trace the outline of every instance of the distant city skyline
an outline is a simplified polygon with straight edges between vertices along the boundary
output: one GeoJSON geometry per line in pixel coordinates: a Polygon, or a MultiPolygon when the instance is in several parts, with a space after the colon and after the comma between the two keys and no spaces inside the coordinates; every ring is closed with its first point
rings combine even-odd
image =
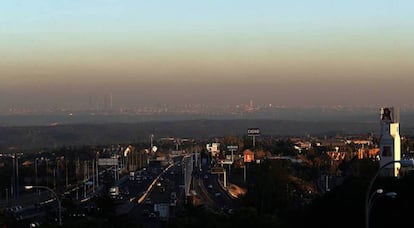
{"type": "Polygon", "coordinates": [[[412,104],[414,77],[414,15],[414,2],[401,0],[333,1],[324,0],[306,1],[132,1],[97,0],[85,1],[6,1],[0,5],[0,108],[15,107],[66,107],[81,108],[90,106],[90,98],[102,99],[110,94],[112,98],[105,103],[114,107],[163,104],[238,104],[247,103],[252,99],[257,104],[292,105],[362,105],[399,106],[412,104]]]}

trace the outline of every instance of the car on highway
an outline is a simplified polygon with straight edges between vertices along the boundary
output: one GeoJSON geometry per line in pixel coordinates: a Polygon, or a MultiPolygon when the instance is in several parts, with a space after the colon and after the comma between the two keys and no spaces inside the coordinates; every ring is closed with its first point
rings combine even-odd
{"type": "Polygon", "coordinates": [[[149,213],[148,217],[151,218],[156,218],[156,214],[154,212],[150,212],[152,213],[149,213]]]}
{"type": "Polygon", "coordinates": [[[142,212],[142,215],[147,216],[151,213],[150,212],[148,209],[144,209],[142,212]]]}
{"type": "Polygon", "coordinates": [[[152,200],[149,198],[147,198],[144,202],[145,204],[150,205],[152,204],[152,200]]]}

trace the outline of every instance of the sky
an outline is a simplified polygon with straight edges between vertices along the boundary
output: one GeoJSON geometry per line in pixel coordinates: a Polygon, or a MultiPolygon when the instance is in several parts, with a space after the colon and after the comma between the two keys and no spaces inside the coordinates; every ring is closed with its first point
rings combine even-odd
{"type": "Polygon", "coordinates": [[[4,107],[87,107],[92,97],[98,100],[111,92],[115,106],[122,106],[148,104],[232,104],[247,103],[252,98],[256,103],[270,103],[278,105],[328,105],[333,104],[356,105],[392,105],[411,104],[413,95],[414,69],[414,1],[406,0],[328,0],[278,1],[211,0],[207,1],[153,0],[149,1],[129,0],[118,1],[112,0],[16,0],[0,2],[0,104],[4,107]]]}

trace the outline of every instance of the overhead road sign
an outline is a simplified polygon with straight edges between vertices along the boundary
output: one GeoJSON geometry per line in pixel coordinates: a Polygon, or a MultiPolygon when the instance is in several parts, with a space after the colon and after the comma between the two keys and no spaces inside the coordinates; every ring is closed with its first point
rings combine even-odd
{"type": "Polygon", "coordinates": [[[234,162],[230,159],[228,160],[219,160],[218,163],[221,164],[230,165],[234,162]]]}
{"type": "Polygon", "coordinates": [[[236,145],[231,145],[227,146],[227,149],[230,151],[234,151],[238,150],[238,146],[236,145]]]}
{"type": "Polygon", "coordinates": [[[211,174],[221,174],[225,172],[223,167],[212,167],[211,170],[211,174]]]}
{"type": "Polygon", "coordinates": [[[98,163],[99,166],[114,166],[118,164],[118,159],[116,158],[99,158],[98,163]]]}

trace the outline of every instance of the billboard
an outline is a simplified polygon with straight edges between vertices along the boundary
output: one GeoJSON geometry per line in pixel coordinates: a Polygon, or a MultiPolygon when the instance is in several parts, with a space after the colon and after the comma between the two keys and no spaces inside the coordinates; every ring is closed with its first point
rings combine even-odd
{"type": "Polygon", "coordinates": [[[259,136],[260,134],[260,129],[258,128],[249,128],[247,131],[248,136],[259,136]]]}

